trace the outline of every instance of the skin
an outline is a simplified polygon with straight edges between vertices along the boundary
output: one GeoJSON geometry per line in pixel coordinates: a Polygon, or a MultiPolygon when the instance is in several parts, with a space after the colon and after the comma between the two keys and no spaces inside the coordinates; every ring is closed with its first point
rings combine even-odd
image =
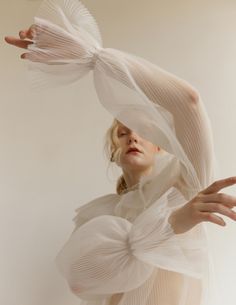
{"type": "Polygon", "coordinates": [[[131,187],[139,182],[141,176],[145,176],[151,174],[153,169],[155,160],[155,156],[159,149],[159,148],[150,142],[142,138],[136,133],[125,126],[123,124],[119,123],[118,131],[117,131],[119,147],[121,152],[120,157],[120,162],[116,164],[121,167],[123,172],[124,178],[128,187],[131,187]],[[127,153],[128,149],[136,147],[140,152],[133,152],[127,153]]]}
{"type": "MultiPolygon", "coordinates": [[[[172,213],[169,218],[169,222],[177,235],[185,232],[202,222],[211,222],[224,227],[226,224],[222,218],[214,213],[226,216],[232,220],[236,220],[236,213],[232,210],[236,205],[236,197],[220,192],[222,189],[236,184],[236,176],[227,178],[216,181],[200,192],[191,200],[183,206],[172,213]]],[[[123,171],[125,180],[128,186],[129,187],[136,184],[139,180],[141,176],[150,174],[153,167],[154,157],[157,152],[157,147],[151,143],[143,139],[127,128],[119,138],[119,143],[121,150],[121,157],[119,166],[121,166],[123,171]],[[137,147],[143,152],[141,154],[135,153],[127,155],[125,153],[127,149],[133,145],[137,147]]],[[[32,25],[29,29],[23,30],[19,32],[19,37],[6,36],[5,41],[14,46],[25,49],[33,42],[34,33],[37,29],[32,25]]],[[[27,53],[23,53],[20,58],[26,58],[27,53]]]]}
{"type": "MultiPolygon", "coordinates": [[[[18,37],[8,36],[5,37],[5,41],[10,44],[20,48],[27,49],[29,45],[33,43],[32,39],[33,39],[36,29],[34,26],[33,24],[29,29],[19,31],[19,39],[18,37]]],[[[23,60],[26,56],[26,53],[24,53],[20,55],[23,60]]]]}

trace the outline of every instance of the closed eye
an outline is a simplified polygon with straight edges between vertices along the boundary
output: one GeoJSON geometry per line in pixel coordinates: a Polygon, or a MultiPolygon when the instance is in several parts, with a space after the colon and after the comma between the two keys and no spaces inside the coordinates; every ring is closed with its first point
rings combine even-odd
{"type": "Polygon", "coordinates": [[[126,133],[120,133],[119,136],[120,137],[124,135],[126,135],[126,133]]]}

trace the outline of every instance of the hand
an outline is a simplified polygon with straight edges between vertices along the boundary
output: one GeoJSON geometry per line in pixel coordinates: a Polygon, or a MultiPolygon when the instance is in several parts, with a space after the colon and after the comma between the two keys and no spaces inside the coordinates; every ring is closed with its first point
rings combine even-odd
{"type": "Polygon", "coordinates": [[[16,37],[6,36],[5,39],[6,42],[19,48],[28,49],[28,52],[21,54],[21,58],[29,60],[33,62],[37,62],[45,64],[50,64],[55,61],[77,59],[89,52],[84,45],[79,42],[76,38],[67,31],[61,30],[60,27],[52,27],[42,23],[43,24],[34,24],[29,27],[29,29],[23,30],[18,33],[20,38],[16,37]],[[29,45],[31,45],[34,44],[35,48],[29,49],[29,45]]]}
{"type": "Polygon", "coordinates": [[[180,208],[174,211],[170,216],[168,220],[176,234],[180,234],[185,232],[189,230],[199,223],[205,221],[211,222],[223,226],[227,225],[222,218],[213,213],[218,213],[226,216],[236,221],[236,213],[231,209],[236,206],[236,197],[231,196],[223,193],[218,193],[221,189],[232,185],[236,183],[236,176],[216,181],[208,187],[202,191],[198,193],[196,197],[180,208]]]}
{"type": "MultiPolygon", "coordinates": [[[[19,35],[20,39],[16,37],[8,36],[5,37],[5,41],[10,44],[20,48],[27,49],[29,45],[35,43],[31,40],[33,40],[36,33],[36,29],[35,25],[32,25],[28,28],[30,29],[22,30],[19,33],[19,35]]],[[[25,54],[27,53],[25,53],[21,55],[21,58],[25,58],[25,54]]]]}

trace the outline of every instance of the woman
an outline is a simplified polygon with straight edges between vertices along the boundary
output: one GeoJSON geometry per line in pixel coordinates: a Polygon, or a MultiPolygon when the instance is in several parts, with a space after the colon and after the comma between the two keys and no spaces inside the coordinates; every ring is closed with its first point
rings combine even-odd
{"type": "Polygon", "coordinates": [[[210,124],[199,93],[188,83],[139,57],[113,49],[103,48],[99,31],[94,19],[79,1],[71,0],[48,0],[43,3],[32,27],[19,33],[20,38],[6,37],[8,43],[29,50],[21,56],[31,61],[31,71],[36,81],[53,84],[63,84],[72,82],[92,70],[94,74],[95,86],[101,103],[116,118],[107,134],[107,149],[110,160],[122,168],[123,176],[118,180],[117,194],[109,194],[93,200],[77,209],[77,214],[74,219],[75,228],[67,242],[56,258],[58,266],[73,292],[83,300],[82,304],[93,305],[208,305],[209,263],[206,229],[203,223],[207,221],[223,226],[225,222],[217,213],[236,220],[236,214],[232,209],[236,204],[236,198],[218,191],[236,183],[236,176],[213,182],[214,176],[214,151],[210,124]]]}
{"type": "Polygon", "coordinates": [[[116,162],[116,164],[122,168],[123,174],[121,178],[119,179],[117,187],[117,193],[120,194],[133,188],[139,183],[141,177],[144,176],[150,175],[155,165],[155,154],[160,151],[160,147],[159,147],[144,139],[139,136],[120,122],[115,119],[111,127],[107,133],[107,141],[106,146],[107,152],[111,162],[116,162]]]}

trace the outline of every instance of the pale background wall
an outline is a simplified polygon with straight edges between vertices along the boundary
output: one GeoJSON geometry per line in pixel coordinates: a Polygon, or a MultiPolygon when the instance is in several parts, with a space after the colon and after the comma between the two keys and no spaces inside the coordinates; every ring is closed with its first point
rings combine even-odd
{"type": "MultiPolygon", "coordinates": [[[[112,119],[98,103],[92,81],[91,74],[74,85],[46,92],[36,93],[30,91],[27,81],[26,64],[18,58],[22,51],[7,45],[2,41],[5,35],[16,35],[18,31],[30,25],[40,1],[14,0],[0,1],[0,32],[1,36],[0,79],[1,98],[0,105],[0,209],[1,255],[0,303],[7,305],[67,305],[79,304],[78,299],[70,293],[64,281],[59,275],[54,265],[54,258],[73,228],[74,209],[89,200],[115,190],[115,182],[118,172],[109,171],[109,180],[106,173],[107,163],[102,153],[103,136],[112,119]],[[89,112],[91,124],[87,117],[89,112]]],[[[84,0],[83,2],[97,19],[104,39],[104,46],[117,48],[142,56],[151,61],[189,81],[198,89],[206,105],[213,127],[216,152],[220,166],[219,178],[236,175],[235,149],[236,111],[236,41],[235,37],[236,19],[236,2],[232,0],[200,0],[196,1],[184,0],[118,0],[84,0]]],[[[236,262],[235,264],[236,249],[235,242],[236,224],[227,219],[227,225],[225,229],[209,223],[210,238],[214,251],[217,285],[221,286],[221,299],[215,305],[223,303],[229,305],[235,304],[236,262]]],[[[224,191],[235,195],[235,186],[224,191]]]]}

